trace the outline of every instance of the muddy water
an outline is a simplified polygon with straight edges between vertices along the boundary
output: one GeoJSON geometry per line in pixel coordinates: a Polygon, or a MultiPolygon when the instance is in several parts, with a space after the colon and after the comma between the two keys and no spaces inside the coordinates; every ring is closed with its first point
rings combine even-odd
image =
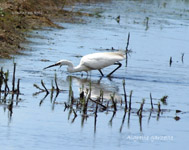
{"type": "MultiPolygon", "coordinates": [[[[115,0],[102,3],[86,4],[79,4],[74,7],[72,11],[81,11],[94,14],[94,17],[83,17],[81,22],[74,24],[57,22],[66,28],[62,30],[51,28],[47,28],[29,33],[33,37],[28,37],[29,43],[22,43],[27,50],[24,56],[15,56],[14,60],[17,64],[16,78],[21,78],[21,92],[24,94],[19,96],[21,100],[18,104],[14,103],[12,118],[6,106],[2,104],[0,108],[0,128],[1,132],[0,139],[0,148],[8,150],[26,149],[60,149],[64,148],[71,149],[123,149],[127,148],[132,149],[144,148],[157,149],[163,148],[170,149],[174,149],[183,148],[187,146],[189,130],[188,129],[189,113],[188,109],[189,105],[188,100],[189,92],[189,55],[188,51],[189,41],[189,20],[189,2],[176,0],[156,2],[152,0],[148,1],[133,1],[115,0]],[[125,68],[125,61],[122,61],[122,68],[115,72],[111,80],[105,77],[101,79],[98,71],[92,71],[91,75],[87,77],[86,73],[81,73],[69,74],[65,67],[46,70],[44,72],[43,68],[61,59],[67,59],[72,61],[75,66],[79,63],[80,57],[90,53],[102,51],[112,51],[112,47],[116,50],[124,50],[126,46],[127,36],[129,32],[131,34],[129,47],[132,51],[128,56],[128,64],[125,68]],[[93,99],[99,96],[100,90],[104,90],[104,99],[110,99],[110,94],[114,93],[117,100],[124,99],[122,83],[125,79],[127,95],[133,89],[132,102],[132,109],[129,117],[128,111],[124,117],[124,111],[119,100],[117,114],[113,115],[112,109],[104,112],[98,112],[95,127],[95,117],[93,107],[91,106],[87,118],[83,119],[80,110],[76,111],[77,116],[74,120],[74,113],[69,114],[69,109],[65,109],[64,102],[69,102],[69,92],[71,83],[75,98],[79,97],[81,87],[87,88],[91,82],[92,91],[91,95],[93,99]],[[50,97],[50,93],[44,100],[45,93],[35,94],[38,90],[32,84],[42,85],[39,83],[43,80],[47,88],[50,88],[56,72],[59,88],[63,90],[56,99],[50,97]],[[140,120],[136,112],[140,107],[143,98],[145,101],[142,120],[140,120]],[[151,111],[150,96],[150,92],[152,94],[154,106],[154,111],[151,111]],[[159,100],[165,95],[169,96],[165,105],[159,100]],[[158,116],[157,103],[160,102],[162,111],[158,116]],[[120,21],[119,23],[114,19],[120,15],[120,21]],[[169,64],[170,57],[172,57],[172,65],[169,64]],[[182,53],[184,53],[183,62],[182,59],[182,53]],[[180,113],[175,112],[180,109],[180,113]]],[[[10,78],[13,67],[13,60],[0,60],[2,66],[6,69],[10,69],[10,78]]],[[[103,70],[105,74],[112,71],[114,65],[103,70]]]]}

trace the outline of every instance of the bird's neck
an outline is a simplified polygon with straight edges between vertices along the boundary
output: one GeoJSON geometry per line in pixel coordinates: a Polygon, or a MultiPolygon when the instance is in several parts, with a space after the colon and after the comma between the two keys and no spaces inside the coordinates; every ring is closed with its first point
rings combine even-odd
{"type": "Polygon", "coordinates": [[[77,72],[86,71],[86,68],[80,65],[79,65],[75,67],[72,65],[74,64],[70,65],[72,64],[68,65],[68,69],[67,67],[68,72],[72,73],[77,72]]]}
{"type": "Polygon", "coordinates": [[[72,65],[68,65],[68,69],[67,67],[68,72],[70,72],[71,73],[85,71],[83,69],[85,68],[83,68],[79,65],[75,67],[73,65],[72,63],[72,65]]]}
{"type": "Polygon", "coordinates": [[[65,65],[69,66],[67,67],[67,71],[71,73],[76,72],[80,71],[79,70],[78,66],[74,67],[75,66],[71,63],[73,62],[67,61],[66,60],[66,64],[64,61],[64,65],[65,65]]]}
{"type": "Polygon", "coordinates": [[[74,66],[71,61],[66,61],[68,60],[64,61],[63,60],[62,65],[67,65],[68,67],[67,66],[67,71],[71,73],[77,72],[86,71],[86,68],[83,66],[79,64],[79,65],[74,67],[74,66]]]}
{"type": "Polygon", "coordinates": [[[73,72],[74,68],[74,64],[73,66],[72,62],[65,60],[67,61],[64,61],[62,65],[67,65],[68,67],[67,68],[68,72],[73,72]]]}

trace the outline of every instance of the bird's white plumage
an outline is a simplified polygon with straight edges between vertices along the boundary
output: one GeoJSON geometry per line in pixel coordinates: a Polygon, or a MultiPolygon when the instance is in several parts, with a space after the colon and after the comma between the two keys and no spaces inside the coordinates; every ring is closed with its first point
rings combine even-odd
{"type": "MultiPolygon", "coordinates": [[[[105,52],[101,53],[95,53],[86,55],[81,58],[80,63],[78,66],[74,67],[71,61],[65,60],[61,60],[54,64],[44,68],[45,69],[56,66],[60,66],[67,65],[68,67],[67,69],[69,73],[85,71],[87,72],[91,70],[99,70],[99,71],[103,77],[104,76],[102,72],[101,73],[101,69],[109,66],[124,59],[125,59],[125,55],[121,52],[105,52]]],[[[121,67],[121,63],[117,63],[118,67],[107,76],[109,76],[119,68],[121,67]]]]}
{"type": "Polygon", "coordinates": [[[83,65],[91,69],[91,70],[96,69],[101,69],[114,64],[115,62],[120,61],[126,58],[125,57],[121,52],[105,52],[103,53],[95,53],[86,55],[81,58],[80,65],[81,66],[83,65]]]}

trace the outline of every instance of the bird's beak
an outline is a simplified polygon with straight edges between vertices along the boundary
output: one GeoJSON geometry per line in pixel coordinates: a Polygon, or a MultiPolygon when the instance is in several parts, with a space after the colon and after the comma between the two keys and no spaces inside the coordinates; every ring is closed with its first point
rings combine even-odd
{"type": "Polygon", "coordinates": [[[44,70],[48,68],[49,68],[60,65],[61,67],[61,63],[55,63],[55,64],[48,66],[43,69],[44,70]]]}

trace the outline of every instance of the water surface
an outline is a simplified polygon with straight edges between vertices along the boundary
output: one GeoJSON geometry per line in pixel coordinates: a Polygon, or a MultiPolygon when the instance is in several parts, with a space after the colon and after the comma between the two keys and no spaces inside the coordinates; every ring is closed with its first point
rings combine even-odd
{"type": "MultiPolygon", "coordinates": [[[[188,19],[189,5],[188,1],[173,0],[157,2],[153,0],[145,1],[135,1],[114,0],[104,2],[85,4],[80,3],[74,7],[73,11],[80,11],[89,13],[95,15],[92,17],[82,17],[83,22],[73,24],[56,22],[67,29],[61,29],[47,28],[29,33],[28,34],[33,36],[28,37],[29,43],[22,43],[27,50],[23,56],[15,56],[14,60],[17,64],[16,78],[21,78],[21,100],[18,104],[14,103],[12,118],[5,104],[1,104],[0,111],[1,149],[13,150],[18,149],[60,149],[64,148],[71,149],[127,149],[125,148],[134,149],[144,148],[155,149],[175,149],[187,147],[189,130],[188,129],[189,114],[188,109],[189,105],[188,101],[189,79],[189,59],[188,54],[189,32],[188,19]],[[88,78],[85,72],[70,74],[67,72],[65,67],[46,70],[44,72],[43,68],[61,59],[67,59],[72,61],[76,65],[80,62],[80,57],[90,53],[105,51],[120,50],[124,50],[126,46],[127,36],[130,31],[130,40],[129,49],[133,51],[129,54],[127,67],[125,67],[125,61],[122,61],[122,68],[115,72],[111,80],[105,77],[101,78],[98,71],[92,71],[88,78]],[[92,98],[95,99],[99,96],[101,90],[103,90],[105,99],[110,99],[110,95],[114,93],[118,103],[118,109],[114,115],[112,108],[107,111],[98,112],[95,125],[95,106],[91,101],[88,113],[88,117],[83,119],[82,113],[78,110],[77,116],[74,120],[74,113],[69,114],[69,109],[65,109],[64,102],[68,103],[69,99],[70,77],[72,80],[72,89],[74,93],[74,98],[78,98],[80,93],[80,88],[88,88],[91,82],[92,94],[92,98]],[[50,88],[53,81],[56,72],[59,88],[63,90],[55,100],[55,93],[52,99],[50,94],[44,99],[45,93],[34,95],[38,90],[32,85],[35,84],[41,86],[41,80],[43,80],[47,88],[50,88]],[[124,106],[120,104],[121,99],[124,100],[122,83],[125,79],[127,95],[133,89],[132,104],[132,109],[129,117],[128,111],[124,117],[124,106]],[[137,112],[143,99],[145,99],[142,121],[140,122],[137,112]],[[154,111],[151,112],[150,93],[152,94],[154,106],[154,111]],[[168,97],[166,106],[159,99],[167,95],[168,97]],[[158,102],[160,102],[162,111],[158,117],[158,102]],[[120,22],[116,22],[116,17],[120,15],[120,22]],[[169,65],[170,56],[172,59],[172,66],[169,65]],[[174,117],[179,117],[180,119],[176,121],[174,117]],[[184,52],[183,62],[181,56],[184,52]],[[182,111],[176,114],[176,110],[182,111]]],[[[11,78],[13,66],[13,60],[0,60],[1,64],[5,69],[9,69],[11,78]]],[[[112,66],[102,70],[106,74],[116,66],[112,66]]]]}

